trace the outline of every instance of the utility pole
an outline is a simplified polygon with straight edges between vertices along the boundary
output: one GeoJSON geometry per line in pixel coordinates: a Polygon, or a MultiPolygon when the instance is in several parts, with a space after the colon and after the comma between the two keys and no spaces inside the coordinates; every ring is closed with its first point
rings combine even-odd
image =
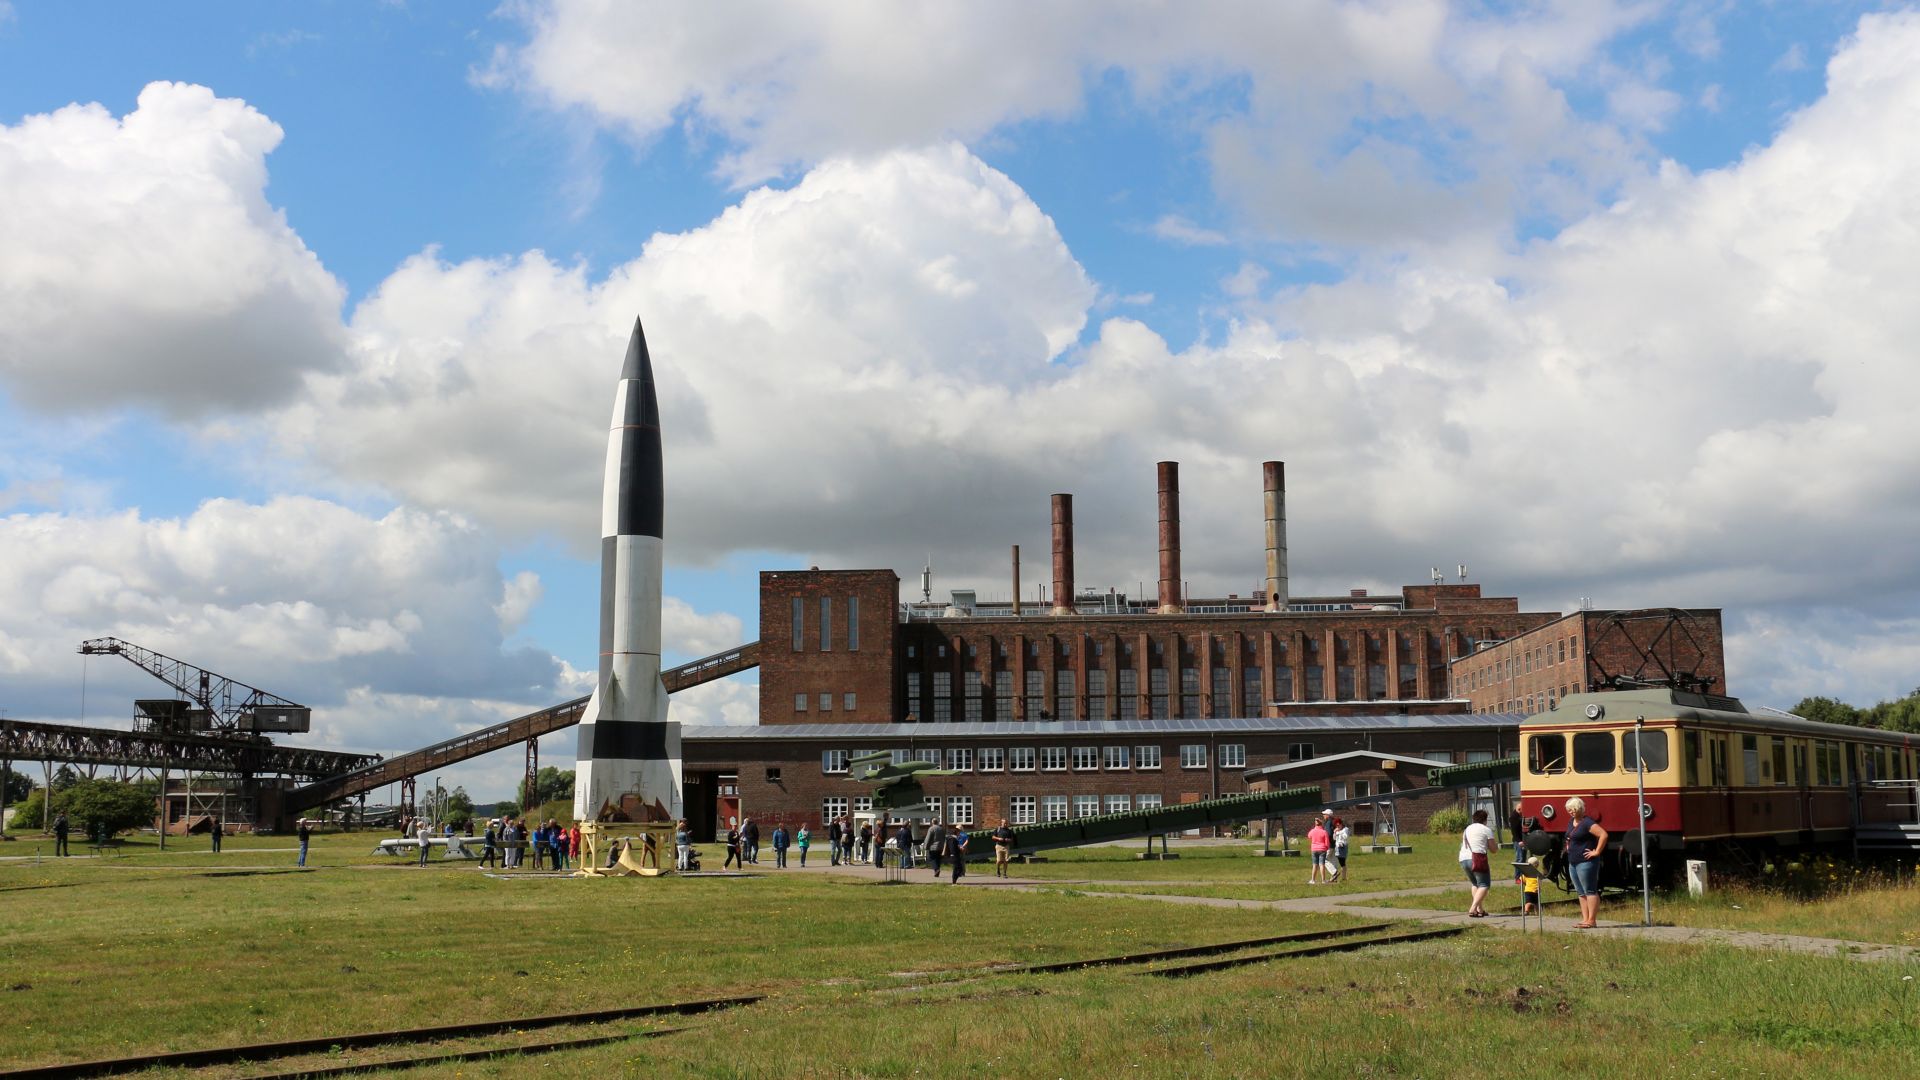
{"type": "Polygon", "coordinates": [[[1645,771],[1644,750],[1644,715],[1638,715],[1635,722],[1636,771],[1638,803],[1637,811],[1639,834],[1639,844],[1643,891],[1643,925],[1651,927],[1651,905],[1649,857],[1647,848],[1645,791],[1644,784],[1645,771]]]}

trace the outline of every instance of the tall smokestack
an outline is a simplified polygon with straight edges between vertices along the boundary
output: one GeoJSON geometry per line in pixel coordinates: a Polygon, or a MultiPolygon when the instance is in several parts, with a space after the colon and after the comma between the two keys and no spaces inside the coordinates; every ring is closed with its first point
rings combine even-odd
{"type": "Polygon", "coordinates": [[[1159,599],[1158,612],[1162,614],[1176,614],[1184,611],[1181,583],[1178,462],[1166,461],[1157,463],[1159,524],[1159,599]]]}
{"type": "Polygon", "coordinates": [[[1051,496],[1053,565],[1053,603],[1051,615],[1071,615],[1075,613],[1074,600],[1074,568],[1072,494],[1055,494],[1051,496]]]}
{"type": "Polygon", "coordinates": [[[1014,544],[1011,550],[1012,572],[1012,604],[1011,609],[1013,617],[1019,617],[1021,613],[1020,580],[1020,545],[1014,544]]]}
{"type": "Polygon", "coordinates": [[[1287,610],[1289,593],[1285,506],[1284,462],[1276,461],[1263,462],[1263,479],[1265,522],[1267,611],[1274,612],[1287,610]]]}

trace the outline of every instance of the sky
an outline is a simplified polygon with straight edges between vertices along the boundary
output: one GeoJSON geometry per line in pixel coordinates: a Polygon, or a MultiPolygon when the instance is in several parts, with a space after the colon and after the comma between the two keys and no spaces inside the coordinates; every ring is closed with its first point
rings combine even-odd
{"type": "MultiPolygon", "coordinates": [[[[138,5],[0,0],[0,709],[11,718],[121,725],[158,684],[120,659],[78,655],[80,640],[116,635],[314,706],[312,745],[393,754],[590,691],[597,645],[597,505],[610,398],[632,321],[644,319],[662,397],[667,483],[666,659],[695,659],[757,637],[757,573],[786,566],[879,567],[1004,599],[1009,543],[1043,571],[1052,491],[1075,494],[1078,581],[1131,593],[1155,580],[1154,461],[1181,461],[1186,572],[1194,595],[1252,591],[1262,583],[1260,461],[1286,460],[1292,591],[1392,590],[1454,565],[1529,610],[1668,605],[1724,608],[1730,690],[1769,705],[1823,693],[1866,705],[1920,685],[1920,429],[1910,414],[1920,395],[1920,10],[1890,3],[1612,0],[971,4],[566,2],[138,5]]],[[[752,673],[676,694],[671,717],[689,724],[754,722],[752,673]]],[[[502,753],[443,773],[484,800],[510,792],[521,757],[502,753]]],[[[543,760],[567,765],[572,738],[543,742],[543,760]]]]}

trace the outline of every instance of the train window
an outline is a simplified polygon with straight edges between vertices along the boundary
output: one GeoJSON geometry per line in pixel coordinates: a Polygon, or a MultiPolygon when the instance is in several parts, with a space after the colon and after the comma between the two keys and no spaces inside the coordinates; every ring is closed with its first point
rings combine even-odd
{"type": "Polygon", "coordinates": [[[1799,786],[1803,787],[1808,786],[1810,779],[1808,775],[1807,748],[1805,743],[1795,743],[1793,747],[1794,776],[1799,786]]]}
{"type": "Polygon", "coordinates": [[[1784,739],[1777,738],[1769,740],[1772,744],[1773,782],[1777,785],[1786,785],[1789,781],[1787,758],[1787,745],[1784,739]]]}
{"type": "Polygon", "coordinates": [[[1758,785],[1761,781],[1760,757],[1757,736],[1749,734],[1742,736],[1742,750],[1743,772],[1742,783],[1746,785],[1758,785]]]}
{"type": "Polygon", "coordinates": [[[1690,787],[1699,785],[1699,733],[1695,731],[1685,731],[1683,741],[1683,783],[1690,787]]]}
{"type": "Polygon", "coordinates": [[[1587,732],[1575,734],[1573,742],[1573,753],[1574,771],[1580,773],[1604,773],[1615,771],[1615,738],[1611,732],[1587,732]]]}
{"type": "MultiPolygon", "coordinates": [[[[1644,758],[1645,770],[1650,773],[1664,771],[1669,766],[1668,740],[1666,731],[1641,731],[1637,737],[1640,755],[1644,758]]],[[[1622,764],[1631,770],[1637,768],[1635,749],[1636,732],[1622,732],[1622,764]]]]}
{"type": "Polygon", "coordinates": [[[1543,734],[1530,736],[1527,741],[1530,770],[1537,774],[1547,774],[1560,773],[1566,771],[1566,740],[1563,734],[1543,734]]]}

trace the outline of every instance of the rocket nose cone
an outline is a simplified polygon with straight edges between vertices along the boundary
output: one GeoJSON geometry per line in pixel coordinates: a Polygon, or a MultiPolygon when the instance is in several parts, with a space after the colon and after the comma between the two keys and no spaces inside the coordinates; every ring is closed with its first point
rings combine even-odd
{"type": "Polygon", "coordinates": [[[626,379],[643,380],[650,383],[652,378],[650,357],[641,320],[636,318],[624,361],[621,378],[626,379]]]}

